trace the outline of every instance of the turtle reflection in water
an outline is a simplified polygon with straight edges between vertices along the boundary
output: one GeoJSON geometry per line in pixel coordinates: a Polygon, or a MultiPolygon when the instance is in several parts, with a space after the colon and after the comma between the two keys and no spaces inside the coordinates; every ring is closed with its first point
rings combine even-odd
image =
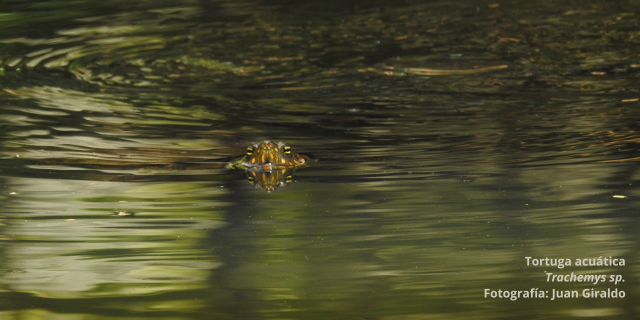
{"type": "Polygon", "coordinates": [[[290,146],[283,142],[266,141],[259,143],[253,142],[248,146],[246,154],[242,158],[229,162],[226,167],[232,169],[246,169],[248,180],[253,186],[259,185],[264,191],[272,191],[291,182],[293,173],[297,167],[305,165],[309,162],[309,158],[292,152],[290,146]]]}

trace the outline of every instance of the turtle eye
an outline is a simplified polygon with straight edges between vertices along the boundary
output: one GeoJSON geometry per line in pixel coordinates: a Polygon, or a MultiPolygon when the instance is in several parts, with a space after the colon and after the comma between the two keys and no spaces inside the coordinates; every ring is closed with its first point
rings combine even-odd
{"type": "Polygon", "coordinates": [[[284,154],[289,155],[291,154],[291,147],[287,145],[286,144],[283,148],[284,154]]]}
{"type": "Polygon", "coordinates": [[[292,175],[287,175],[284,180],[286,184],[287,182],[287,184],[291,182],[292,182],[292,175]]]}
{"type": "Polygon", "coordinates": [[[252,147],[248,147],[246,153],[248,156],[252,156],[254,152],[254,151],[252,147]]]}

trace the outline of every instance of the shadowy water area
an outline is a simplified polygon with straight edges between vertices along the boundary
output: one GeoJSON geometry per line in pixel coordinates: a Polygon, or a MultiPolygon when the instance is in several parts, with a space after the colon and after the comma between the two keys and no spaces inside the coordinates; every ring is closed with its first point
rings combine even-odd
{"type": "Polygon", "coordinates": [[[639,318],[639,208],[640,114],[640,1],[324,1],[6,1],[0,8],[0,319],[498,319],[639,318]],[[252,142],[287,142],[287,157],[297,153],[306,160],[285,168],[236,166],[252,142]],[[606,281],[550,280],[551,275],[606,275],[606,281]],[[525,258],[571,260],[562,268],[545,260],[534,265],[525,258]],[[584,289],[607,292],[606,297],[586,297],[584,289]],[[517,299],[498,295],[498,291],[521,291],[517,299]],[[592,259],[593,265],[576,266],[576,259],[592,259]]]}

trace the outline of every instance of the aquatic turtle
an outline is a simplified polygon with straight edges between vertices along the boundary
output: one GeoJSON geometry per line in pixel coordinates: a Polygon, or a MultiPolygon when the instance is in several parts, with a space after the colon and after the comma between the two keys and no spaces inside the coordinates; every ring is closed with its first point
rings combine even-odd
{"type": "Polygon", "coordinates": [[[252,142],[247,148],[246,154],[242,158],[229,162],[225,167],[232,169],[254,169],[268,170],[288,168],[294,168],[305,165],[309,162],[309,158],[303,155],[291,152],[291,147],[287,144],[283,142],[276,142],[267,140],[260,143],[252,142]]]}
{"type": "Polygon", "coordinates": [[[267,140],[260,143],[253,142],[248,146],[246,154],[242,158],[229,162],[226,167],[232,169],[242,169],[246,170],[248,182],[255,187],[260,187],[265,191],[271,192],[279,187],[287,185],[292,181],[293,173],[297,167],[305,165],[311,160],[306,156],[291,152],[291,146],[283,142],[277,142],[267,140]]]}

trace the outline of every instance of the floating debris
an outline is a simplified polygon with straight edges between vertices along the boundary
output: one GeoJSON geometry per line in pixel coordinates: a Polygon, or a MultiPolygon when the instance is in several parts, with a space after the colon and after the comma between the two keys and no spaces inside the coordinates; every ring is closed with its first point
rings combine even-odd
{"type": "Polygon", "coordinates": [[[113,214],[115,216],[131,216],[135,215],[135,212],[123,211],[114,211],[113,214]]]}
{"type": "Polygon", "coordinates": [[[26,271],[24,270],[12,270],[8,271],[8,273],[26,273],[26,271]]]}

